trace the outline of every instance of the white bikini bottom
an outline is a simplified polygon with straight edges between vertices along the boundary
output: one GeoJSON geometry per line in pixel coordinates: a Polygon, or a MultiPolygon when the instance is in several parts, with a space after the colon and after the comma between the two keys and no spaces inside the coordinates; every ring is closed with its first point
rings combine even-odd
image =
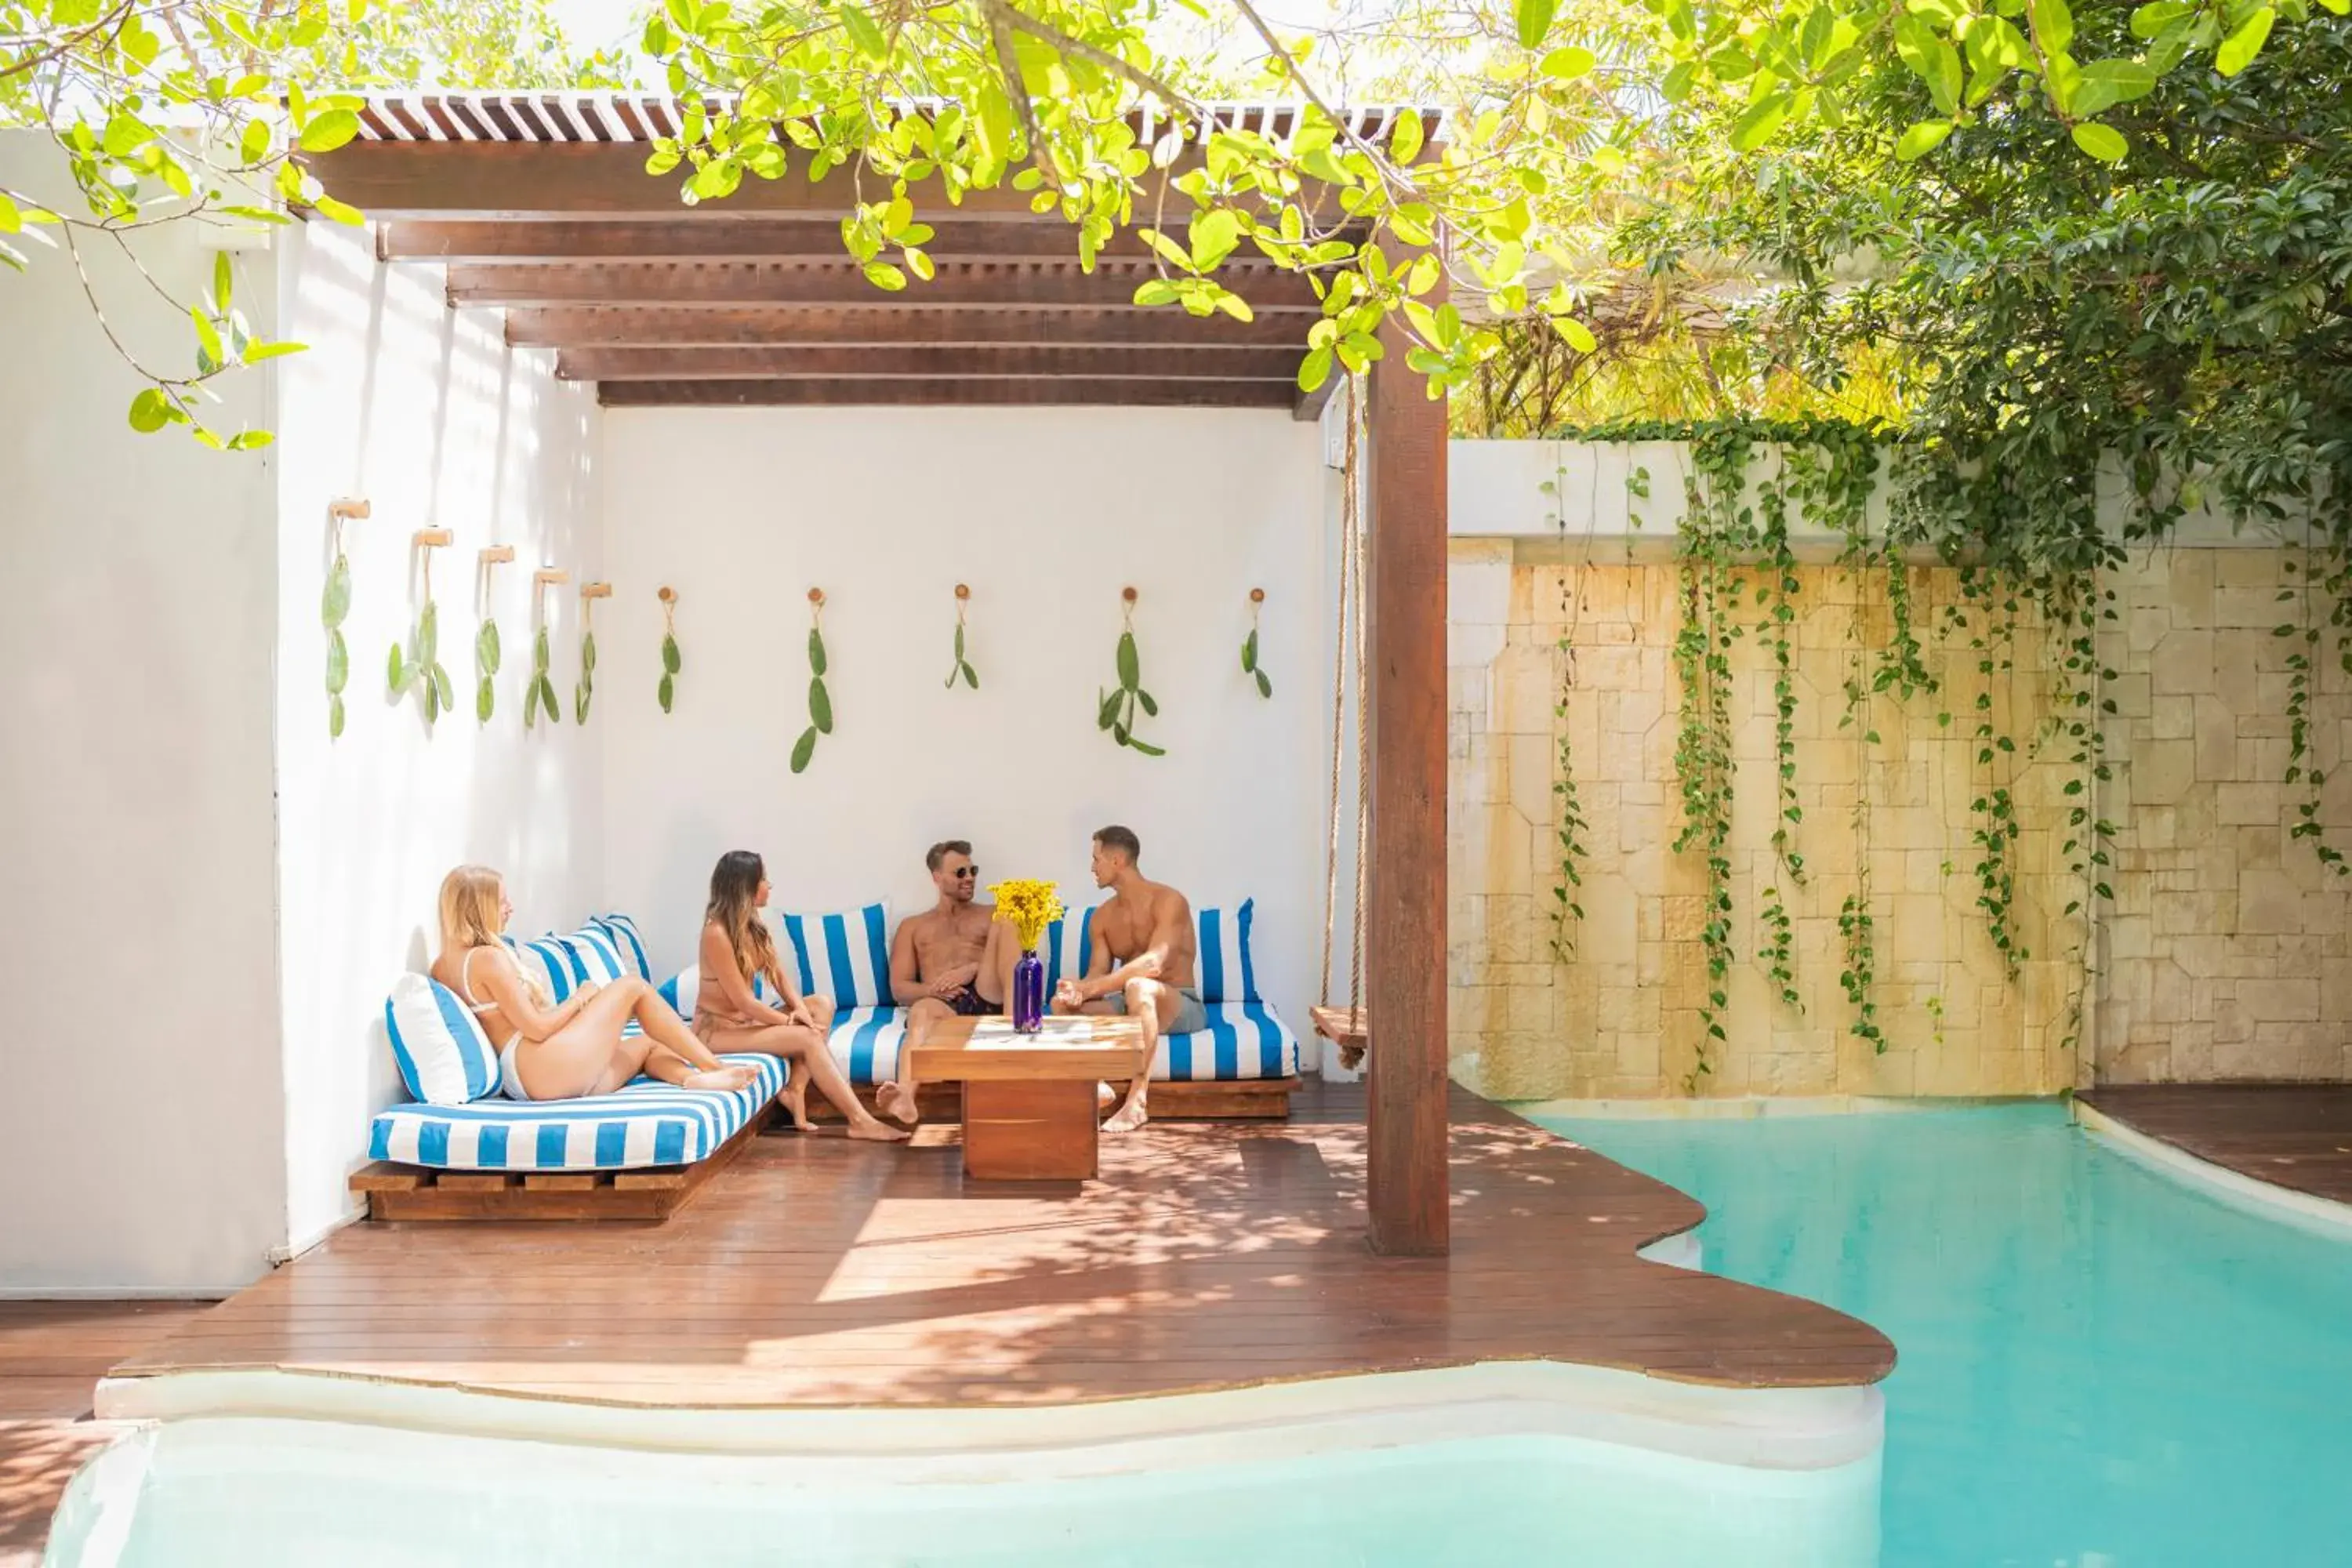
{"type": "Polygon", "coordinates": [[[522,1084],[514,1055],[522,1038],[519,1031],[499,1051],[502,1093],[507,1098],[520,1101],[529,1101],[532,1098],[522,1084]]]}

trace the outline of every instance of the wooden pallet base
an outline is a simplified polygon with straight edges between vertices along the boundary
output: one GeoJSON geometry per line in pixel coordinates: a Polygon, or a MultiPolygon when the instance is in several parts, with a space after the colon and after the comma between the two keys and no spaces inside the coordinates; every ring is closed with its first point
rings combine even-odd
{"type": "Polygon", "coordinates": [[[776,1110],[772,1103],[758,1111],[709,1158],[692,1165],[629,1171],[528,1173],[438,1171],[388,1162],[373,1162],[349,1177],[349,1190],[366,1195],[370,1221],[663,1221],[691,1199],[716,1173],[737,1158],[776,1110]]]}
{"type": "MultiPolygon", "coordinates": [[[[1149,1101],[1152,1119],[1165,1121],[1287,1120],[1291,1096],[1302,1087],[1298,1077],[1282,1079],[1202,1082],[1168,1082],[1153,1084],[1149,1101]]],[[[959,1122],[963,1118],[960,1083],[932,1083],[919,1089],[919,1107],[924,1122],[959,1122]]],[[[844,1118],[819,1096],[811,1093],[809,1110],[812,1121],[823,1123],[838,1122],[844,1118]]],[[[861,1103],[879,1115],[873,1088],[860,1085],[856,1091],[861,1103]]]]}

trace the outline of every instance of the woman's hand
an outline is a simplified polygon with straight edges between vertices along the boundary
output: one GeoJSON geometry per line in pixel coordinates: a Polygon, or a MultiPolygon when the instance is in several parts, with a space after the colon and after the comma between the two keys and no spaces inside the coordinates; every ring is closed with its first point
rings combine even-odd
{"type": "Polygon", "coordinates": [[[601,984],[593,980],[582,982],[573,993],[572,1001],[576,1007],[584,1007],[587,1004],[603,987],[601,984]]]}

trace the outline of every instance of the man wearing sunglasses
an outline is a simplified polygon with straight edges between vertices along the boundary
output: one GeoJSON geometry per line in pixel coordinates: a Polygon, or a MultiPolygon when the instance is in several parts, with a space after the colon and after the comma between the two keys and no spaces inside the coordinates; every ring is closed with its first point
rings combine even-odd
{"type": "Polygon", "coordinates": [[[980,878],[969,841],[951,839],[933,845],[924,858],[939,896],[932,909],[902,921],[895,934],[891,955],[891,984],[895,1001],[908,1009],[899,1079],[877,1086],[877,1100],[884,1112],[911,1126],[917,1121],[916,1084],[905,1068],[911,1048],[922,1043],[937,1024],[950,1017],[989,1016],[1003,1012],[1002,965],[990,963],[994,943],[993,907],[974,901],[980,878]],[[994,998],[982,995],[983,987],[998,992],[994,998]]]}

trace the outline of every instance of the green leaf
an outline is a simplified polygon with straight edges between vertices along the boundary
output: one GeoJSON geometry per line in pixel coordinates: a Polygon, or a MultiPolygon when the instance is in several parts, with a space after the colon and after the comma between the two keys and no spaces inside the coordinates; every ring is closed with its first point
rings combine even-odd
{"type": "Polygon", "coordinates": [[[2158,85],[2158,74],[2146,64],[2131,59],[2106,59],[2093,62],[2082,68],[2072,110],[2083,118],[2092,118],[2118,102],[2132,101],[2147,95],[2158,85]]]}
{"type": "Polygon", "coordinates": [[[142,434],[153,433],[171,421],[173,409],[166,395],[157,388],[149,387],[142,390],[135,395],[130,409],[129,421],[133,429],[142,434]]]}
{"type": "Polygon", "coordinates": [[[2028,17],[2035,40],[2045,54],[2053,55],[2066,51],[2073,41],[2074,31],[2074,22],[2066,0],[2028,0],[2028,17]]]}
{"type": "Polygon", "coordinates": [[[819,733],[814,727],[805,731],[796,742],[791,754],[790,766],[792,773],[798,774],[805,771],[813,756],[819,733]]]}
{"type": "Polygon", "coordinates": [[[1398,117],[1391,134],[1390,155],[1398,164],[1411,164],[1419,154],[1424,143],[1425,132],[1420,115],[1412,108],[1405,108],[1398,117]]]}
{"type": "Polygon", "coordinates": [[[541,709],[551,722],[560,722],[561,711],[551,679],[541,676],[537,686],[541,709]]]}
{"type": "Polygon", "coordinates": [[[326,672],[326,689],[331,695],[340,695],[348,684],[349,668],[348,648],[340,628],[330,631],[326,672]]]}
{"type": "Polygon", "coordinates": [[[433,601],[428,600],[420,612],[415,633],[415,657],[419,663],[432,663],[437,656],[437,608],[433,601]]]}
{"type": "Polygon", "coordinates": [[[586,684],[575,687],[575,723],[584,726],[588,719],[592,696],[592,690],[586,684]]]}
{"type": "Polygon", "coordinates": [[[329,731],[331,739],[340,738],[345,725],[345,705],[341,695],[331,695],[329,709],[329,731]]]}
{"type": "Polygon", "coordinates": [[[215,310],[225,315],[231,308],[234,281],[233,269],[228,253],[224,250],[215,254],[213,280],[213,300],[215,310]]]}
{"type": "Polygon", "coordinates": [[[1570,45],[1552,50],[1543,58],[1538,68],[1544,75],[1557,80],[1574,80],[1589,73],[1597,63],[1597,58],[1591,49],[1580,46],[1570,45]]]}
{"type": "Polygon", "coordinates": [[[1269,700],[1273,693],[1272,682],[1263,670],[1254,671],[1261,696],[1269,700]]]}
{"type": "Polygon", "coordinates": [[[361,131],[359,116],[351,110],[336,109],[314,115],[302,126],[298,145],[306,153],[320,153],[332,151],[352,141],[361,131]]]}
{"type": "Polygon", "coordinates": [[[551,651],[549,633],[546,627],[542,626],[535,632],[533,650],[533,662],[534,673],[545,673],[551,661],[551,651]]]}
{"type": "Polygon", "coordinates": [[[1117,647],[1116,664],[1121,688],[1131,692],[1137,689],[1139,679],[1139,658],[1135,639],[1131,632],[1122,632],[1117,647]]]}
{"type": "Polygon", "coordinates": [[[1515,10],[1515,22],[1517,39],[1522,47],[1531,50],[1538,48],[1552,25],[1556,8],[1556,0],[1517,0],[1515,10]]]}
{"type": "Polygon", "coordinates": [[[330,629],[339,626],[348,614],[351,594],[351,574],[347,558],[340,554],[331,568],[322,594],[320,613],[322,625],[330,629]]]}
{"type": "Polygon", "coordinates": [[[525,715],[525,722],[527,730],[534,727],[539,700],[538,683],[532,682],[526,685],[525,715]]]}
{"type": "Polygon", "coordinates": [[[866,264],[863,270],[867,280],[878,289],[887,291],[902,291],[907,286],[907,279],[903,271],[892,264],[877,261],[866,264]]]}
{"type": "Polygon", "coordinates": [[[441,697],[437,683],[427,675],[422,681],[424,713],[429,726],[438,720],[441,705],[441,697]]]}
{"type": "Polygon", "coordinates": [[[1163,756],[1167,753],[1164,749],[1145,742],[1129,734],[1123,742],[1129,748],[1146,755],[1157,757],[1163,756]]]}
{"type": "Polygon", "coordinates": [[[2072,127],[2072,139],[2081,151],[2095,159],[2111,163],[2122,161],[2128,150],[2128,142],[2122,133],[2102,122],[2084,122],[2072,127]]]}
{"type": "Polygon", "coordinates": [[[888,45],[879,26],[861,7],[845,4],[838,10],[845,30],[859,50],[877,61],[882,59],[888,52],[888,45]]]}
{"type": "Polygon", "coordinates": [[[1731,141],[1735,149],[1742,153],[1752,152],[1770,139],[1789,116],[1793,96],[1787,89],[1774,89],[1749,106],[1734,125],[1731,141]]]}
{"type": "Polygon", "coordinates": [[[1328,345],[1310,350],[1302,362],[1296,379],[1300,391],[1310,393],[1318,390],[1330,374],[1334,361],[1334,350],[1328,345]]]}
{"type": "Polygon", "coordinates": [[[395,642],[390,648],[387,662],[388,689],[393,695],[397,696],[404,690],[406,671],[402,647],[395,642]]]}
{"type": "Polygon", "coordinates": [[[1898,160],[1906,162],[1915,161],[1939,146],[1951,133],[1954,128],[1949,121],[1927,121],[1913,124],[1906,129],[1896,144],[1895,154],[1898,160]]]}
{"type": "Polygon", "coordinates": [[[1122,689],[1102,695],[1098,700],[1098,730],[1111,730],[1117,722],[1123,703],[1124,692],[1122,689]]]}
{"type": "Polygon", "coordinates": [[[476,707],[478,722],[486,723],[492,718],[495,706],[494,681],[485,674],[478,683],[476,707]]]}
{"type": "Polygon", "coordinates": [[[2215,69],[2224,77],[2234,77],[2242,71],[2259,55],[2273,26],[2276,13],[2273,7],[2264,5],[2249,16],[2215,52],[2215,69]]]}
{"type": "Polygon", "coordinates": [[[1137,687],[1134,692],[1137,700],[1146,715],[1157,717],[1159,710],[1156,701],[1148,691],[1137,687]]]}
{"type": "Polygon", "coordinates": [[[1254,672],[1256,668],[1259,637],[1256,631],[1253,630],[1245,639],[1241,655],[1241,667],[1244,672],[1254,672]]]}
{"type": "Polygon", "coordinates": [[[953,639],[953,650],[956,660],[960,663],[965,658],[965,628],[960,624],[955,630],[953,639]]]}
{"type": "Polygon", "coordinates": [[[813,678],[810,683],[808,697],[808,710],[814,728],[822,733],[830,734],[834,727],[834,716],[828,692],[821,678],[813,678]]]}
{"type": "Polygon", "coordinates": [[[666,675],[674,676],[682,670],[682,658],[674,636],[666,635],[663,641],[661,654],[663,668],[666,675]]]}
{"type": "Polygon", "coordinates": [[[476,646],[477,667],[485,674],[495,674],[499,670],[502,661],[502,642],[495,620],[486,619],[478,632],[476,646]]]}
{"type": "Polygon", "coordinates": [[[657,686],[657,700],[665,714],[672,710],[674,696],[674,675],[667,670],[661,677],[657,686]]]}
{"type": "Polygon", "coordinates": [[[827,658],[820,631],[813,627],[809,635],[808,658],[813,675],[821,677],[827,672],[827,658]]]}
{"type": "Polygon", "coordinates": [[[1134,295],[1133,303],[1139,307],[1160,306],[1175,301],[1179,297],[1178,288],[1171,279],[1152,278],[1139,285],[1134,295]]]}
{"type": "Polygon", "coordinates": [[[1591,354],[1597,353],[1598,343],[1595,335],[1581,322],[1571,316],[1553,315],[1550,319],[1555,328],[1563,339],[1579,353],[1591,354]]]}
{"type": "Polygon", "coordinates": [[[975,668],[967,662],[961,666],[961,675],[968,688],[974,690],[979,689],[979,682],[975,668]]]}
{"type": "Polygon", "coordinates": [[[593,633],[583,633],[581,648],[581,659],[583,671],[593,674],[596,667],[596,647],[593,633]]]}
{"type": "Polygon", "coordinates": [[[453,710],[455,707],[453,685],[446,668],[437,662],[428,667],[431,681],[437,699],[439,708],[453,710]]]}

